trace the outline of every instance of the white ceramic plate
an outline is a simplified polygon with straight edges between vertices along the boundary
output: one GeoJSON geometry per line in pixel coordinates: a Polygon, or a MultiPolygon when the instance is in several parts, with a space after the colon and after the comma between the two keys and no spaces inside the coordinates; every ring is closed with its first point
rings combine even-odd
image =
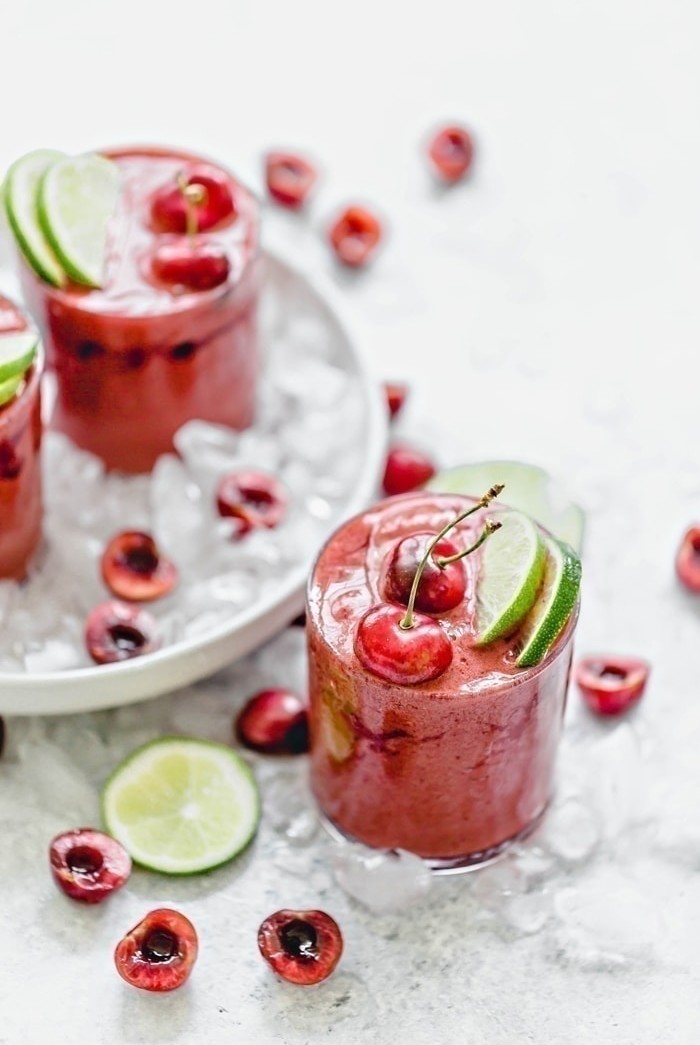
{"type": "MultiPolygon", "coordinates": [[[[264,643],[302,610],[307,573],[311,565],[311,555],[287,574],[275,592],[232,614],[230,619],[192,638],[173,643],[152,654],[121,663],[42,673],[0,672],[0,713],[8,715],[64,714],[117,706],[143,700],[184,686],[209,675],[264,643]]],[[[327,331],[327,358],[354,375],[361,388],[364,415],[359,479],[345,493],[345,497],[328,529],[365,507],[373,497],[384,459],[387,416],[378,384],[369,374],[341,316],[342,308],[332,287],[313,283],[281,258],[267,254],[267,279],[287,300],[303,298],[327,331]]],[[[16,297],[16,285],[8,268],[0,271],[0,289],[16,297]]]]}

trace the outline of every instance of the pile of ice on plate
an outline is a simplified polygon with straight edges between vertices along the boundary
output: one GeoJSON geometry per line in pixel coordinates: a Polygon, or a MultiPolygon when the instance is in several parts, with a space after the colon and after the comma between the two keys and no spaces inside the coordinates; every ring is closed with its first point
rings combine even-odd
{"type": "Polygon", "coordinates": [[[358,376],[333,360],[327,323],[308,300],[289,304],[278,281],[272,280],[263,299],[261,323],[265,356],[255,425],[243,433],[198,421],[187,423],[175,437],[179,453],[160,457],[151,476],[125,477],[105,474],[100,460],[79,450],[57,432],[47,432],[43,450],[45,485],[45,548],[29,584],[0,582],[0,672],[40,672],[70,669],[91,663],[83,646],[84,619],[94,606],[110,597],[100,578],[99,560],[106,541],[122,530],[148,530],[180,569],[180,583],[172,595],[148,607],[157,619],[163,645],[202,634],[279,591],[291,574],[308,564],[353,490],[360,470],[365,416],[358,376]],[[286,486],[291,504],[284,523],[274,530],[259,530],[238,541],[229,539],[227,524],[217,515],[213,494],[218,478],[241,467],[270,471],[286,486]]]}

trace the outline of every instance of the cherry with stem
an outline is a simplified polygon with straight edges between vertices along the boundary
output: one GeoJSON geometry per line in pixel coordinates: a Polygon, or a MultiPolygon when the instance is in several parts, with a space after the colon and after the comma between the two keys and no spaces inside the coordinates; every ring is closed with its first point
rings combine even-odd
{"type": "MultiPolygon", "coordinates": [[[[417,684],[433,680],[443,674],[451,664],[453,655],[452,643],[438,621],[423,613],[416,613],[415,604],[422,575],[435,547],[450,531],[471,514],[487,506],[504,488],[501,483],[493,486],[471,507],[458,515],[443,527],[429,542],[416,571],[405,611],[401,608],[387,603],[375,605],[360,619],[355,638],[355,652],[362,665],[370,672],[383,680],[402,685],[417,684]]],[[[457,558],[463,558],[481,546],[488,537],[500,527],[501,523],[489,520],[475,543],[457,554],[457,558]]],[[[454,556],[447,556],[454,562],[454,556]]]]}

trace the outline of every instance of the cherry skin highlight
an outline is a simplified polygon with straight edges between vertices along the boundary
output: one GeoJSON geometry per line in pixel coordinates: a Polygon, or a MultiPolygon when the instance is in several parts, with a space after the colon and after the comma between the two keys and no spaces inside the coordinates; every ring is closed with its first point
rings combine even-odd
{"type": "Polygon", "coordinates": [[[423,614],[414,614],[412,626],[408,628],[402,627],[400,622],[405,618],[406,612],[404,608],[386,604],[378,604],[367,611],[358,623],[354,645],[356,656],[365,669],[383,680],[400,685],[415,685],[438,678],[449,668],[453,657],[452,643],[439,622],[423,614]]]}
{"type": "Polygon", "coordinates": [[[114,955],[115,965],[121,977],[129,984],[140,989],[156,992],[171,991],[183,985],[190,975],[198,954],[198,938],[193,925],[184,915],[172,909],[162,908],[149,912],[143,920],[133,927],[117,945],[114,955]]]}
{"type": "Polygon", "coordinates": [[[430,458],[423,452],[414,448],[407,444],[403,443],[392,446],[387,456],[383,481],[383,488],[386,494],[391,496],[412,491],[427,482],[436,472],[435,466],[430,458]]]}
{"type": "Polygon", "coordinates": [[[105,833],[89,828],[81,828],[60,834],[53,839],[49,847],[49,856],[52,875],[58,887],[70,898],[83,903],[94,904],[101,902],[125,884],[131,874],[132,864],[130,856],[118,841],[105,833]]]}
{"type": "Polygon", "coordinates": [[[692,526],[687,530],[679,547],[675,561],[675,568],[678,579],[689,591],[697,594],[700,593],[700,526],[692,526]]]}
{"type": "Polygon", "coordinates": [[[151,535],[137,531],[124,531],[111,539],[102,556],[101,571],[104,582],[113,594],[119,598],[134,602],[152,601],[169,593],[177,583],[178,571],[174,564],[162,555],[151,535]]]}
{"type": "Polygon", "coordinates": [[[337,966],[343,952],[343,938],[339,927],[333,918],[324,912],[317,910],[301,910],[281,909],[264,920],[258,929],[258,946],[261,954],[278,976],[290,983],[302,986],[310,986],[321,982],[329,976],[337,966]]]}
{"type": "Polygon", "coordinates": [[[589,657],[580,661],[575,670],[575,680],[586,704],[593,713],[602,716],[615,716],[626,712],[642,699],[650,671],[650,665],[641,659],[606,655],[599,657],[589,657]]]}
{"type": "Polygon", "coordinates": [[[438,176],[447,182],[452,183],[459,181],[469,173],[473,162],[474,149],[472,137],[466,128],[454,124],[440,129],[431,140],[428,150],[428,154],[433,167],[438,176]]]}
{"type": "Polygon", "coordinates": [[[88,652],[95,662],[101,664],[113,663],[134,658],[153,651],[158,646],[156,621],[148,612],[140,608],[115,601],[109,601],[94,608],[87,618],[85,630],[85,639],[88,652]]]}
{"type": "Polygon", "coordinates": [[[151,205],[151,221],[157,232],[185,233],[188,229],[188,207],[192,206],[196,223],[196,231],[201,232],[212,228],[222,222],[235,216],[235,207],[230,177],[224,172],[209,163],[183,165],[181,184],[170,182],[154,193],[151,205]],[[203,190],[201,202],[188,204],[182,188],[195,185],[203,190]]]}
{"type": "MultiPolygon", "coordinates": [[[[443,538],[436,545],[427,561],[420,578],[415,603],[416,608],[424,613],[436,614],[445,613],[460,604],[464,598],[466,590],[466,572],[462,560],[440,567],[437,561],[442,557],[446,558],[459,553],[462,549],[449,539],[443,538]]],[[[435,533],[418,533],[404,538],[396,544],[389,558],[385,576],[383,594],[387,600],[407,606],[413,581],[419,565],[426,553],[428,546],[435,537],[435,533]]]]}
{"type": "Polygon", "coordinates": [[[174,289],[203,292],[214,288],[226,282],[230,273],[230,261],[225,251],[214,243],[164,243],[157,247],[151,259],[151,271],[156,280],[174,289]]]}
{"type": "Polygon", "coordinates": [[[219,482],[216,493],[216,503],[219,514],[234,521],[235,529],[232,535],[238,539],[257,527],[273,528],[280,524],[286,512],[288,501],[286,490],[275,477],[266,473],[252,470],[241,470],[223,477],[219,482]]]}
{"type": "Polygon", "coordinates": [[[282,688],[273,688],[259,692],[250,698],[237,716],[235,727],[236,736],[243,745],[260,753],[289,755],[305,753],[309,750],[308,708],[297,694],[282,688]]]}
{"type": "Polygon", "coordinates": [[[382,238],[382,228],[378,219],[368,209],[358,206],[350,206],[334,222],[329,231],[330,243],[339,261],[349,267],[361,267],[368,263],[374,254],[382,238]]]}
{"type": "Polygon", "coordinates": [[[299,209],[306,201],[317,180],[317,170],[312,164],[297,154],[286,152],[269,152],[265,158],[265,176],[268,193],[277,203],[292,209],[299,209]]]}

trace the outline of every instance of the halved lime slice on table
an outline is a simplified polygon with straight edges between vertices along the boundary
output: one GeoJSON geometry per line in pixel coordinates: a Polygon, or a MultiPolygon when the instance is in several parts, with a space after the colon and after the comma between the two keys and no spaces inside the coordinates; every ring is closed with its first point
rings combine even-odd
{"type": "Polygon", "coordinates": [[[194,874],[209,870],[229,861],[243,850],[255,835],[260,817],[259,792],[250,768],[232,749],[224,745],[187,737],[168,737],[146,744],[131,754],[115,771],[105,785],[102,797],[103,818],[108,831],[123,844],[135,862],[149,869],[172,875],[194,874]]]}
{"type": "Polygon", "coordinates": [[[55,286],[61,286],[65,281],[65,274],[40,224],[37,205],[39,185],[47,169],[65,155],[57,151],[44,149],[34,151],[18,159],[9,169],[3,187],[3,197],[9,224],[20,248],[30,265],[41,278],[55,286]]]}
{"type": "Polygon", "coordinates": [[[567,622],[577,602],[581,578],[581,562],[571,548],[547,536],[545,540],[546,558],[543,583],[534,606],[524,622],[519,637],[520,652],[515,663],[522,667],[530,667],[539,663],[553,645],[567,622]]]}
{"type": "Polygon", "coordinates": [[[502,523],[501,528],[489,537],[482,550],[476,593],[476,641],[478,645],[485,645],[515,631],[533,607],[543,576],[545,561],[545,548],[538,527],[528,516],[516,511],[506,510],[489,514],[491,518],[502,523]]]}
{"type": "Polygon", "coordinates": [[[505,483],[505,488],[500,501],[528,515],[559,539],[567,543],[579,553],[582,546],[584,527],[584,512],[577,504],[573,503],[561,484],[540,467],[517,461],[488,461],[468,464],[445,470],[436,475],[426,484],[426,488],[437,492],[454,493],[479,497],[483,491],[496,482],[505,483]]]}
{"type": "Polygon", "coordinates": [[[119,192],[120,176],[117,164],[98,154],[91,153],[73,157],[66,157],[48,166],[39,186],[38,211],[41,227],[64,269],[74,281],[91,287],[98,287],[103,284],[107,247],[108,224],[115,210],[119,192]]]}
{"type": "Polygon", "coordinates": [[[0,334],[0,383],[25,373],[31,365],[35,357],[39,339],[37,334],[31,330],[7,332],[0,334]]]}

